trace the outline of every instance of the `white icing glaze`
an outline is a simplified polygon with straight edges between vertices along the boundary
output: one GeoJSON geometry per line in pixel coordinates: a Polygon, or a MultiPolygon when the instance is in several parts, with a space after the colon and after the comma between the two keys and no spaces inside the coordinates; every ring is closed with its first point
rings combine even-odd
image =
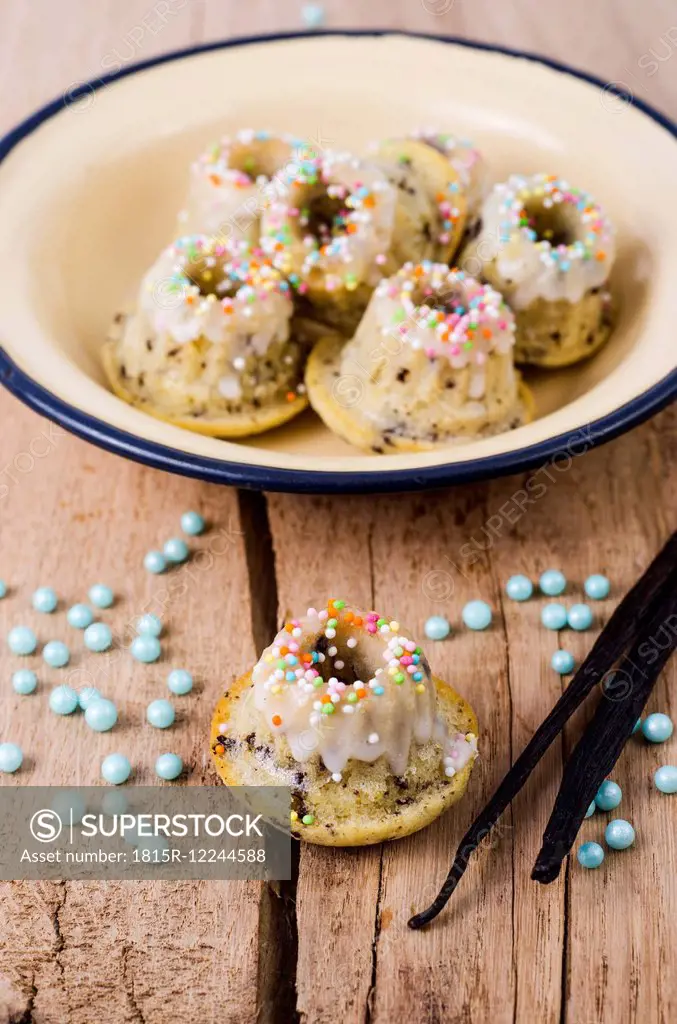
{"type": "Polygon", "coordinates": [[[451,776],[476,755],[477,744],[475,736],[448,735],[443,719],[437,714],[435,688],[427,661],[415,643],[404,635],[398,623],[381,621],[377,615],[352,609],[332,609],[309,609],[305,616],[287,623],[264,652],[253,671],[254,702],[272,733],[284,735],[295,759],[302,763],[317,753],[330,773],[339,775],[351,758],[370,763],[384,754],[394,774],[401,775],[406,769],[412,743],[423,744],[433,739],[441,745],[441,769],[451,776]],[[356,666],[363,666],[364,679],[354,679],[356,666]],[[321,710],[332,706],[331,714],[321,710]]]}
{"type": "MultiPolygon", "coordinates": [[[[591,289],[603,285],[609,276],[615,253],[615,233],[611,223],[602,210],[589,195],[550,175],[537,174],[529,177],[514,174],[507,182],[496,185],[483,206],[481,231],[467,255],[481,264],[493,260],[500,276],[507,284],[510,304],[519,309],[527,307],[538,297],[551,302],[562,300],[576,303],[591,289]],[[558,212],[565,221],[571,240],[568,244],[553,245],[534,231],[525,204],[531,208],[558,212]]],[[[464,258],[464,264],[470,267],[469,261],[464,258]]]]}
{"type": "Polygon", "coordinates": [[[281,272],[288,276],[303,295],[308,285],[332,291],[344,288],[351,292],[362,283],[374,284],[382,277],[379,267],[385,260],[392,235],[395,211],[395,192],[385,176],[377,167],[345,153],[327,155],[318,161],[315,181],[294,179],[283,190],[279,198],[273,199],[262,215],[261,245],[281,272]],[[338,200],[342,205],[342,212],[322,238],[308,229],[307,211],[321,197],[338,200]]]}

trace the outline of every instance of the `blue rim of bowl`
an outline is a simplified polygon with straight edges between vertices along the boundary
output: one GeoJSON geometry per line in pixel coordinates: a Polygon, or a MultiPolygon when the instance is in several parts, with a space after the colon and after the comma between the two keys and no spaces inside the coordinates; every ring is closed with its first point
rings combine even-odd
{"type": "MultiPolygon", "coordinates": [[[[308,493],[370,493],[430,489],[506,475],[540,467],[577,454],[576,445],[584,451],[615,438],[660,411],[677,397],[677,368],[636,398],[605,416],[575,430],[515,451],[463,462],[392,471],[364,472],[295,470],[238,463],[191,454],[137,437],[62,401],[19,368],[0,345],[0,382],[25,404],[75,434],[107,450],[152,467],[220,484],[274,491],[308,493]]],[[[359,29],[280,33],[221,40],[172,51],[141,62],[123,66],[120,70],[70,87],[64,94],[42,107],[0,138],[0,162],[35,129],[66,107],[119,80],[155,66],[212,51],[247,45],[331,36],[356,37],[401,36],[431,40],[532,61],[591,84],[637,108],[677,139],[677,124],[624,89],[568,65],[534,53],[451,36],[384,29],[359,29]]]]}

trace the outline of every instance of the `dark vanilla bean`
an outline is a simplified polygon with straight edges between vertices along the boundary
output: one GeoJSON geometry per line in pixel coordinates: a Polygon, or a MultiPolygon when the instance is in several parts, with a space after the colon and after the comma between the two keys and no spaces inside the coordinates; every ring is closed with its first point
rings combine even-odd
{"type": "Polygon", "coordinates": [[[604,780],[612,770],[643,709],[665,664],[677,646],[677,592],[673,591],[656,610],[644,638],[637,640],[616,671],[611,674],[593,718],[568,760],[556,800],[531,877],[544,884],[550,883],[558,876],[562,862],[571,850],[589,805],[604,780]],[[666,632],[668,642],[658,647],[654,638],[666,632]]]}
{"type": "Polygon", "coordinates": [[[412,929],[423,927],[435,918],[445,906],[466,870],[470,857],[482,840],[491,830],[505,809],[523,787],[531,773],[570,718],[597,684],[643,632],[665,595],[677,589],[677,531],[671,537],[643,575],[619,604],[582,665],[557,703],[536,732],[462,839],[447,877],[438,895],[429,908],[411,918],[408,923],[412,929]]]}

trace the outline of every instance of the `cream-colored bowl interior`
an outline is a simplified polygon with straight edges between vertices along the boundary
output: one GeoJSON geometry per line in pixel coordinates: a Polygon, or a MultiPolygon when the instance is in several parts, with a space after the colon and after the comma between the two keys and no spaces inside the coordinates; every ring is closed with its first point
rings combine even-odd
{"type": "Polygon", "coordinates": [[[677,169],[677,146],[671,135],[648,117],[592,85],[528,60],[433,41],[395,36],[376,37],[310,37],[222,49],[165,63],[129,76],[60,112],[23,140],[0,167],[0,342],[19,367],[62,400],[120,429],[183,452],[236,462],[290,469],[379,472],[460,462],[518,450],[600,419],[647,390],[677,365],[673,328],[677,307],[677,227],[672,212],[677,169]],[[529,426],[469,445],[421,455],[363,455],[330,434],[310,411],[283,428],[247,442],[231,443],[203,437],[169,426],[127,406],[106,389],[98,353],[113,314],[134,297],[139,277],[171,237],[185,187],[188,163],[210,141],[244,126],[291,131],[325,146],[362,149],[375,137],[401,134],[420,126],[436,126],[474,138],[485,153],[495,180],[514,172],[554,171],[593,193],[614,219],[619,233],[619,255],[612,282],[621,304],[619,323],[607,347],[596,358],[567,370],[532,375],[539,418],[529,426]]]}

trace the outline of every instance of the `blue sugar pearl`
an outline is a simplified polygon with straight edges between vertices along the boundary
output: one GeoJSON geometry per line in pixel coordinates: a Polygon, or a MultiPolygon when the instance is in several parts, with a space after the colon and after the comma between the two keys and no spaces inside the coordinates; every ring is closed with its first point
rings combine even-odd
{"type": "Polygon", "coordinates": [[[67,620],[70,625],[75,628],[84,630],[91,625],[94,619],[94,614],[88,605],[80,603],[69,608],[67,615],[67,620]]]}
{"type": "Polygon", "coordinates": [[[666,794],[672,794],[677,793],[677,767],[665,765],[658,768],[654,775],[654,783],[659,791],[666,794]]]}
{"type": "Polygon", "coordinates": [[[98,583],[91,586],[88,593],[90,602],[98,608],[104,609],[111,607],[114,601],[114,595],[112,589],[104,584],[98,583]]]}
{"type": "Polygon", "coordinates": [[[581,603],[573,605],[568,612],[567,619],[569,627],[577,631],[583,631],[589,629],[592,624],[593,618],[592,612],[589,606],[581,603]]]}
{"type": "Polygon", "coordinates": [[[533,585],[530,579],[523,575],[513,575],[507,582],[505,589],[507,596],[512,600],[519,602],[527,601],[533,595],[533,585]]]}
{"type": "Polygon", "coordinates": [[[187,511],[181,515],[181,528],[184,533],[193,536],[201,534],[205,528],[205,520],[200,514],[194,511],[187,511]]]}
{"type": "Polygon", "coordinates": [[[615,819],[610,821],[605,830],[605,841],[610,848],[616,850],[624,850],[632,846],[635,840],[635,831],[631,823],[623,819],[615,819]]]}
{"type": "Polygon", "coordinates": [[[35,652],[37,645],[37,639],[34,632],[29,628],[25,626],[16,626],[10,630],[7,639],[10,650],[13,654],[22,656],[29,655],[35,652]]]}
{"type": "Polygon", "coordinates": [[[85,629],[84,636],[84,644],[91,652],[103,652],[109,649],[112,643],[112,633],[110,627],[104,623],[97,622],[91,624],[85,629]]]}
{"type": "Polygon", "coordinates": [[[37,686],[37,675],[31,670],[25,669],[21,669],[14,672],[12,676],[12,683],[14,691],[18,694],[26,695],[33,693],[37,686]]]}
{"type": "Polygon", "coordinates": [[[80,708],[84,711],[86,711],[88,707],[96,701],[101,700],[102,696],[98,689],[94,687],[85,687],[80,691],[78,699],[80,708]]]}
{"type": "Polygon", "coordinates": [[[127,812],[129,805],[129,801],[122,791],[116,790],[105,792],[102,798],[101,803],[101,808],[103,813],[109,816],[121,815],[127,812]]]}
{"type": "Polygon", "coordinates": [[[653,743],[661,743],[669,740],[673,733],[673,724],[669,716],[662,713],[649,714],[642,724],[642,731],[645,738],[653,743]]]}
{"type": "Polygon", "coordinates": [[[183,669],[174,669],[169,674],[167,680],[167,685],[171,692],[177,695],[184,695],[190,692],[193,687],[193,677],[189,672],[183,669]]]}
{"type": "Polygon", "coordinates": [[[4,598],[5,597],[7,592],[7,588],[5,583],[4,581],[0,579],[0,599],[4,598]]]}
{"type": "Polygon", "coordinates": [[[183,763],[181,758],[177,755],[173,753],[166,753],[159,756],[155,763],[155,772],[161,778],[167,780],[174,780],[180,775],[183,769],[183,763]]]}
{"type": "Polygon", "coordinates": [[[489,626],[492,620],[492,612],[490,606],[485,602],[481,600],[475,600],[466,604],[462,612],[462,617],[463,621],[467,627],[473,630],[484,630],[489,626]]]}
{"type": "Polygon", "coordinates": [[[136,629],[138,634],[143,635],[148,635],[158,637],[161,635],[163,626],[159,617],[153,614],[148,613],[141,616],[136,623],[136,629]]]}
{"type": "Polygon", "coordinates": [[[168,700],[163,699],[159,699],[150,703],[147,708],[146,716],[149,724],[157,728],[164,729],[168,728],[174,723],[175,717],[175,712],[173,706],[168,700]]]}
{"type": "Polygon", "coordinates": [[[110,731],[117,722],[117,710],[115,704],[111,701],[105,698],[101,698],[88,705],[85,714],[85,721],[89,727],[98,732],[110,731]]]}
{"type": "Polygon", "coordinates": [[[326,16],[325,10],[321,4],[304,4],[302,11],[302,16],[304,24],[308,29],[320,28],[325,24],[326,16]]]}
{"type": "Polygon", "coordinates": [[[0,772],[9,773],[14,773],[21,767],[23,760],[23,753],[20,747],[13,743],[5,742],[0,744],[0,772]]]}
{"type": "Polygon", "coordinates": [[[595,797],[595,803],[598,809],[602,811],[610,811],[616,808],[620,805],[622,798],[622,791],[620,785],[610,780],[608,780],[602,783],[595,797]]]}
{"type": "Polygon", "coordinates": [[[586,819],[591,817],[595,813],[596,809],[596,804],[594,799],[589,805],[585,815],[586,819]]]}
{"type": "Polygon", "coordinates": [[[610,582],[608,578],[600,574],[593,574],[586,579],[584,583],[584,589],[587,596],[594,600],[602,600],[608,597],[610,590],[610,582]]]}
{"type": "Polygon", "coordinates": [[[151,550],[145,556],[143,562],[145,569],[149,572],[155,574],[159,574],[164,573],[167,567],[166,560],[161,551],[151,550]]]}
{"type": "Polygon", "coordinates": [[[437,641],[445,639],[451,633],[451,627],[449,621],[444,617],[439,615],[435,615],[428,618],[424,626],[424,633],[429,639],[437,641]]]}
{"type": "Polygon", "coordinates": [[[564,628],[567,622],[567,612],[565,607],[558,603],[549,603],[543,607],[541,614],[541,622],[547,629],[554,630],[560,630],[564,628]]]}
{"type": "Polygon", "coordinates": [[[171,538],[163,545],[163,553],[167,561],[174,563],[182,563],[188,558],[189,552],[188,546],[184,540],[180,538],[171,538]]]}
{"type": "Polygon", "coordinates": [[[131,764],[129,760],[125,755],[118,753],[113,753],[106,756],[102,762],[101,767],[101,774],[104,780],[114,785],[118,785],[122,784],[128,780],[131,773],[131,764]]]}
{"type": "Polygon", "coordinates": [[[560,570],[550,570],[544,571],[539,580],[539,586],[542,593],[548,596],[559,596],[565,591],[567,582],[564,575],[560,570]]]}
{"type": "Polygon", "coordinates": [[[561,675],[569,674],[573,671],[575,664],[575,660],[573,654],[565,650],[558,650],[554,652],[551,661],[551,665],[554,670],[561,675]]]}
{"type": "Polygon", "coordinates": [[[42,654],[44,662],[51,667],[58,668],[65,667],[70,662],[70,653],[68,647],[63,642],[54,640],[49,642],[44,646],[42,654]]]}
{"type": "Polygon", "coordinates": [[[73,713],[78,706],[78,694],[69,686],[65,685],[61,685],[52,690],[49,699],[49,706],[54,713],[61,715],[69,715],[73,713]]]}
{"type": "Polygon", "coordinates": [[[159,659],[161,652],[161,645],[159,640],[154,636],[145,634],[135,637],[131,644],[130,651],[135,660],[145,663],[152,663],[159,659]]]}
{"type": "Polygon", "coordinates": [[[643,722],[641,716],[635,724],[632,731],[632,735],[634,735],[641,731],[643,722]]]}
{"type": "Polygon", "coordinates": [[[587,869],[595,869],[600,867],[604,860],[605,854],[601,845],[595,842],[586,842],[577,850],[577,858],[580,865],[587,869]]]}
{"type": "Polygon", "coordinates": [[[85,802],[81,795],[78,792],[65,790],[58,793],[53,800],[51,805],[52,809],[57,813],[64,825],[68,826],[80,823],[87,810],[85,802]]]}
{"type": "Polygon", "coordinates": [[[40,587],[33,593],[32,600],[33,607],[36,611],[44,613],[52,613],[57,609],[58,599],[56,592],[51,587],[40,587]]]}

